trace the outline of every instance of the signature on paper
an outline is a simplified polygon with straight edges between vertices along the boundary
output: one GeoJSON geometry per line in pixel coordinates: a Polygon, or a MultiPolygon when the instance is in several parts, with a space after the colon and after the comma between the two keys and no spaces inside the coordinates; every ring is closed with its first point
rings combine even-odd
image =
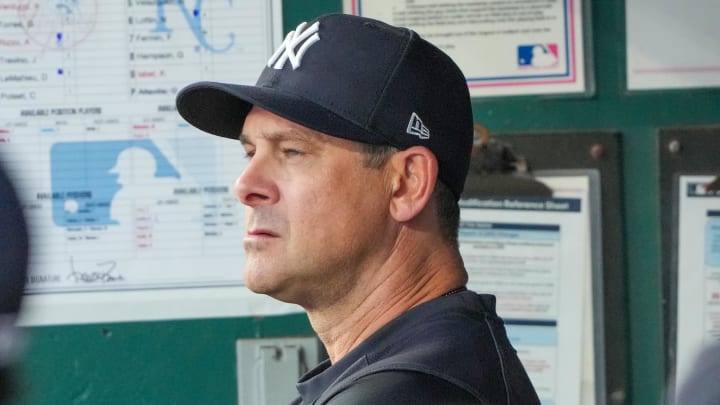
{"type": "Polygon", "coordinates": [[[104,283],[123,281],[124,277],[120,274],[112,274],[118,264],[113,259],[95,263],[96,268],[92,271],[78,271],[75,267],[73,258],[71,256],[70,261],[71,271],[67,277],[72,279],[77,283],[93,283],[97,282],[104,283]]]}

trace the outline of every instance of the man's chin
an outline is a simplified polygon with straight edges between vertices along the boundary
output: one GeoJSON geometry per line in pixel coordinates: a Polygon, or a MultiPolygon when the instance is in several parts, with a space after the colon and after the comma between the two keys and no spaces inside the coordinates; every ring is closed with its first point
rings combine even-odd
{"type": "Polygon", "coordinates": [[[291,288],[287,288],[280,285],[264,284],[248,282],[246,280],[246,287],[254,293],[259,294],[266,295],[276,300],[291,304],[295,304],[303,306],[304,300],[299,297],[297,293],[293,293],[291,288]]]}
{"type": "Polygon", "coordinates": [[[264,278],[254,276],[246,270],[244,276],[245,286],[254,293],[259,294],[267,295],[273,298],[283,301],[282,296],[283,296],[282,291],[283,290],[282,283],[264,278]]]}
{"type": "Polygon", "coordinates": [[[251,278],[246,276],[245,279],[245,285],[248,289],[254,293],[268,295],[272,296],[274,289],[270,287],[267,283],[261,283],[256,281],[251,278]]]}

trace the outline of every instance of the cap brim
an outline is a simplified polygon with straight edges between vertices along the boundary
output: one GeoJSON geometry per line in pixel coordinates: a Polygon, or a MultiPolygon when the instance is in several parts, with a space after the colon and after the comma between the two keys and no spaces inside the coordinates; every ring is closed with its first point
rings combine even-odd
{"type": "Polygon", "coordinates": [[[187,122],[201,130],[219,136],[235,139],[241,134],[245,119],[253,106],[257,106],[284,118],[314,130],[338,137],[365,143],[383,144],[387,142],[357,125],[302,97],[282,92],[272,88],[231,84],[215,82],[199,82],[187,86],[179,92],[176,101],[178,112],[187,122]]]}

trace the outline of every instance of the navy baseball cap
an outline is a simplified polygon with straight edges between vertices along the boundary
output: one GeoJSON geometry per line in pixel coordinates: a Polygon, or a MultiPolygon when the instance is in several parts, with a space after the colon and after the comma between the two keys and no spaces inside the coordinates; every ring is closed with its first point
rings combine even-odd
{"type": "Polygon", "coordinates": [[[194,83],[182,89],[177,96],[177,108],[182,117],[193,126],[212,134],[235,139],[240,135],[246,117],[253,104],[300,125],[326,134],[367,144],[390,145],[402,150],[417,145],[427,147],[439,161],[439,179],[460,199],[468,169],[473,140],[472,109],[467,84],[462,72],[449,56],[410,29],[392,26],[377,20],[345,14],[327,14],[309,23],[303,23],[287,35],[283,43],[270,59],[254,86],[212,82],[194,83]]]}

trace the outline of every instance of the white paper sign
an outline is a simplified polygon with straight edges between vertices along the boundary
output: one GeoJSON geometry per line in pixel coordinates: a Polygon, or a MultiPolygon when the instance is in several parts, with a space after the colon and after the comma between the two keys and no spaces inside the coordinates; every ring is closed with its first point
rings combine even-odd
{"type": "Polygon", "coordinates": [[[681,176],[679,180],[678,241],[676,345],[675,387],[680,387],[691,372],[696,358],[703,348],[720,342],[720,192],[706,190],[705,186],[714,179],[709,176],[681,176]]]}
{"type": "Polygon", "coordinates": [[[550,0],[478,1],[470,0],[450,1],[428,0],[344,0],[344,12],[379,19],[394,25],[404,26],[415,30],[423,37],[449,54],[464,72],[472,96],[487,96],[568,93],[583,93],[586,89],[584,58],[582,6],[581,0],[550,0]]]}
{"type": "Polygon", "coordinates": [[[716,0],[695,0],[690,3],[668,0],[626,0],[627,62],[627,83],[630,90],[720,87],[720,48],[717,41],[720,36],[720,3],[716,0]]]}
{"type": "Polygon", "coordinates": [[[23,322],[27,324],[49,324],[265,314],[299,309],[252,295],[243,285],[243,210],[230,190],[235,177],[244,169],[241,144],[203,134],[182,121],[175,108],[175,93],[185,85],[202,80],[253,83],[280,40],[280,0],[196,2],[81,0],[69,2],[0,2],[0,155],[15,181],[31,228],[32,254],[23,322]]]}

